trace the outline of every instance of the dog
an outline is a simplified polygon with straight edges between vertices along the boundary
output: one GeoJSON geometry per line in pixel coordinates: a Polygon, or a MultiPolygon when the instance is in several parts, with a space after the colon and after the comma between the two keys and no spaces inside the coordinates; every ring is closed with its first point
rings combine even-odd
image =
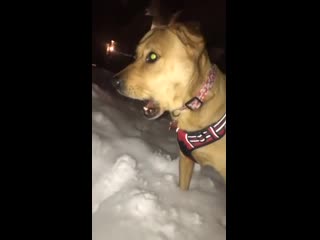
{"type": "Polygon", "coordinates": [[[180,147],[179,172],[179,187],[183,190],[189,189],[195,163],[205,166],[212,166],[222,177],[226,182],[226,76],[216,65],[211,63],[205,45],[204,37],[197,26],[183,23],[172,22],[167,25],[153,28],[143,36],[136,49],[135,61],[113,77],[112,83],[119,93],[129,98],[145,101],[144,114],[150,120],[160,117],[165,111],[169,111],[173,122],[172,127],[176,129],[178,142],[180,147]]]}

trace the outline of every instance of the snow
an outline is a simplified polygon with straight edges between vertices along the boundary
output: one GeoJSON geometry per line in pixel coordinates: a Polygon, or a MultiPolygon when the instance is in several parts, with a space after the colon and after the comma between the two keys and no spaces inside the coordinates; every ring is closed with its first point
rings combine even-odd
{"type": "Polygon", "coordinates": [[[210,239],[220,240],[226,238],[225,224],[225,190],[216,178],[215,173],[207,169],[201,169],[199,165],[196,165],[189,192],[178,189],[178,148],[174,132],[168,131],[169,120],[167,118],[151,121],[144,119],[139,103],[121,97],[111,91],[103,91],[93,84],[92,91],[92,219],[92,236],[94,240],[180,240],[210,239]]]}

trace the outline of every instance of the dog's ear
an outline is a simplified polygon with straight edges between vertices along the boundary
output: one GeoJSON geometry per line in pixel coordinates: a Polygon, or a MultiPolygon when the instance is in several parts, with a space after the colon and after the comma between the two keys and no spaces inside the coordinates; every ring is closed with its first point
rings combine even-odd
{"type": "Polygon", "coordinates": [[[179,11],[178,11],[172,15],[171,19],[169,21],[168,25],[169,27],[176,23],[177,21],[177,20],[181,14],[182,12],[182,10],[181,10],[179,11]]]}
{"type": "Polygon", "coordinates": [[[203,51],[205,46],[205,41],[201,33],[200,27],[199,23],[195,22],[190,22],[186,23],[174,23],[170,25],[169,26],[169,27],[177,36],[182,42],[185,45],[190,48],[194,51],[199,53],[203,51]]]}

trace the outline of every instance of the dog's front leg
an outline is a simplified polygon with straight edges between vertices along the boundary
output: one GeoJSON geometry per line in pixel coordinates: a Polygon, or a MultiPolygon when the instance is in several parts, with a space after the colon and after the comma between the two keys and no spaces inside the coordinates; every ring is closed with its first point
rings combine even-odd
{"type": "Polygon", "coordinates": [[[194,161],[193,161],[180,152],[179,172],[179,185],[180,189],[184,190],[188,190],[190,185],[191,180],[194,166],[194,161]]]}

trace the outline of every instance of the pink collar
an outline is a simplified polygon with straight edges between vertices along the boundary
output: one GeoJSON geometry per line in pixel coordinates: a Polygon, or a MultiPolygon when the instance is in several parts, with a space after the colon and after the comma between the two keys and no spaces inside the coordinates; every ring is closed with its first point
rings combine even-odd
{"type": "Polygon", "coordinates": [[[199,91],[196,97],[191,98],[190,100],[185,103],[185,105],[179,108],[172,111],[173,116],[177,117],[180,114],[175,114],[176,111],[180,111],[179,112],[188,108],[189,109],[193,111],[199,109],[203,104],[204,99],[209,91],[213,86],[214,82],[216,78],[216,74],[217,70],[215,65],[213,65],[209,72],[208,77],[202,87],[199,91]]]}

